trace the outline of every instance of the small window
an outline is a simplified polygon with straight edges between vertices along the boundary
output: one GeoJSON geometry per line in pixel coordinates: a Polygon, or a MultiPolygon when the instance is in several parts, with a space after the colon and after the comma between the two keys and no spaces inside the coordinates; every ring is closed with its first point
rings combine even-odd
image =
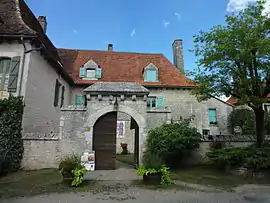
{"type": "Polygon", "coordinates": [[[82,105],[83,103],[83,96],[81,95],[76,95],[75,98],[75,105],[82,105]]]}
{"type": "Polygon", "coordinates": [[[0,59],[0,90],[3,90],[7,91],[8,89],[9,77],[10,69],[10,65],[11,59],[7,58],[2,58],[4,59],[0,59]]]}
{"type": "Polygon", "coordinates": [[[61,100],[60,107],[62,108],[64,104],[64,98],[65,90],[65,86],[62,86],[61,100]]]}
{"type": "Polygon", "coordinates": [[[158,81],[158,68],[156,66],[151,63],[146,67],[145,66],[144,73],[144,81],[149,82],[154,82],[158,81]]]}
{"type": "Polygon", "coordinates": [[[96,74],[96,70],[94,69],[87,69],[86,72],[86,77],[89,78],[95,78],[96,74]]]}
{"type": "Polygon", "coordinates": [[[210,109],[208,110],[209,122],[211,124],[217,124],[217,122],[216,109],[210,109]]]}
{"type": "Polygon", "coordinates": [[[153,97],[148,97],[147,100],[147,107],[150,108],[155,108],[156,106],[156,101],[157,97],[151,96],[153,97]]]}
{"type": "Polygon", "coordinates": [[[54,102],[54,106],[57,107],[58,106],[59,98],[60,87],[61,85],[59,81],[57,80],[59,79],[56,79],[55,88],[54,102]]]}
{"type": "Polygon", "coordinates": [[[206,129],[203,129],[202,133],[204,137],[208,137],[210,134],[210,130],[206,129]]]}

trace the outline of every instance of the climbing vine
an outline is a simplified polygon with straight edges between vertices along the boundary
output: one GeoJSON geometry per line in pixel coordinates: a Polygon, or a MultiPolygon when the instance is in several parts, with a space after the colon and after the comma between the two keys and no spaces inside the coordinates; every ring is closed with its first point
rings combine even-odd
{"type": "Polygon", "coordinates": [[[0,176],[10,171],[14,171],[19,169],[21,165],[21,161],[23,156],[23,143],[21,131],[23,108],[24,107],[22,97],[16,97],[10,96],[9,98],[0,100],[0,176]]]}

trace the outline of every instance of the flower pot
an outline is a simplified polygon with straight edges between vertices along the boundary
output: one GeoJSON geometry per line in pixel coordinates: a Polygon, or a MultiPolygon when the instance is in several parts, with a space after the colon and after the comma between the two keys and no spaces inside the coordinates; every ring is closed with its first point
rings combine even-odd
{"type": "Polygon", "coordinates": [[[126,143],[121,143],[122,151],[121,155],[122,154],[127,155],[128,153],[127,146],[129,145],[126,143]]]}
{"type": "Polygon", "coordinates": [[[143,181],[147,184],[155,185],[159,185],[161,181],[162,174],[160,171],[159,173],[155,173],[146,175],[143,175],[143,181]]]}

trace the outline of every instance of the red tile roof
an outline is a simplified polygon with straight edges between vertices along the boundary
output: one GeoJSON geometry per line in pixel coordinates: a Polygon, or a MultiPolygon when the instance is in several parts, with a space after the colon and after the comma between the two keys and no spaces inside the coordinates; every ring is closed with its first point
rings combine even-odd
{"type": "Polygon", "coordinates": [[[84,50],[62,49],[57,49],[62,62],[66,70],[73,79],[76,84],[90,84],[94,83],[98,81],[111,82],[136,82],[143,85],[148,86],[165,86],[188,87],[195,87],[196,85],[194,82],[187,78],[182,74],[179,71],[164,55],[160,54],[151,54],[133,53],[125,52],[103,51],[84,50]],[[87,62],[92,59],[96,63],[102,68],[102,78],[98,80],[86,80],[80,79],[79,74],[79,69],[87,62]],[[145,82],[143,76],[143,71],[146,66],[152,62],[158,69],[158,76],[159,82],[145,82]]]}
{"type": "Polygon", "coordinates": [[[232,97],[230,97],[226,102],[231,104],[234,105],[237,103],[237,99],[236,99],[232,97]]]}

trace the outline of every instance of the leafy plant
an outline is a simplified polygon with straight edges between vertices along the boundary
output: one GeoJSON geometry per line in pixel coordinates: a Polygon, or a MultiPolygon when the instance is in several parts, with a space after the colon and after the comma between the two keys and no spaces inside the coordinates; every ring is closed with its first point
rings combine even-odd
{"type": "Polygon", "coordinates": [[[184,121],[180,123],[165,124],[161,126],[149,131],[147,139],[147,148],[150,153],[159,155],[162,160],[167,164],[172,167],[176,166],[181,163],[184,158],[188,157],[188,154],[192,152],[195,149],[199,147],[200,140],[201,136],[197,131],[197,129],[189,126],[189,122],[184,121]]]}
{"type": "Polygon", "coordinates": [[[87,171],[85,167],[81,165],[77,167],[70,172],[73,174],[73,178],[72,185],[73,186],[77,187],[83,183],[83,179],[85,174],[86,174],[87,171]]]}
{"type": "Polygon", "coordinates": [[[1,157],[0,164],[0,173],[6,173],[10,171],[15,171],[21,168],[21,162],[23,155],[24,148],[23,147],[23,143],[21,131],[22,118],[24,105],[21,97],[15,97],[11,96],[6,99],[0,100],[0,153],[1,157]]]}
{"type": "Polygon", "coordinates": [[[148,151],[144,153],[143,160],[143,165],[141,166],[137,169],[137,173],[139,176],[143,176],[145,175],[161,173],[161,180],[160,184],[163,185],[167,185],[172,183],[168,169],[162,162],[161,158],[156,154],[152,154],[152,153],[148,151]]]}
{"type": "Polygon", "coordinates": [[[72,170],[81,166],[81,161],[79,156],[72,154],[74,155],[68,156],[67,156],[61,161],[59,165],[59,169],[61,172],[64,178],[71,178],[73,177],[72,170]]]}

